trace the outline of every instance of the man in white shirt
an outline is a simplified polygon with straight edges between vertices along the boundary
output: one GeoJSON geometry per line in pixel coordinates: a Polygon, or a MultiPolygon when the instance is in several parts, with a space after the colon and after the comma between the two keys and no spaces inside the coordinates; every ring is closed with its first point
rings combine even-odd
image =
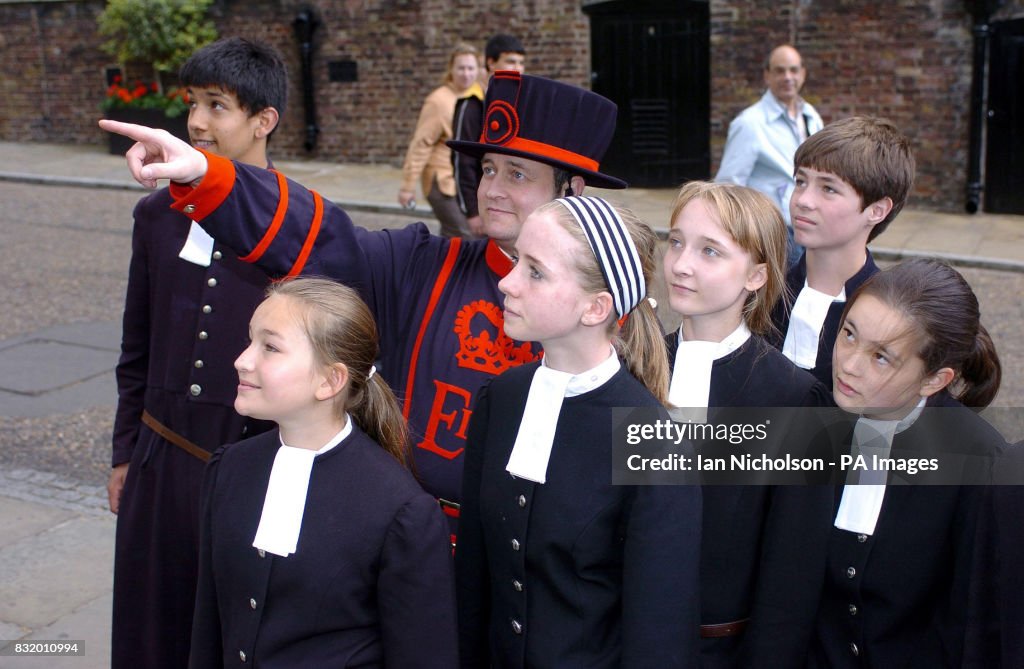
{"type": "Polygon", "coordinates": [[[768,195],[780,208],[789,229],[789,260],[791,265],[799,256],[801,249],[795,246],[789,212],[789,201],[793,191],[794,177],[794,157],[797,147],[810,135],[824,127],[821,117],[811,104],[802,99],[799,94],[807,75],[799,53],[793,46],[783,45],[772,50],[765,64],[764,80],[768,89],[759,101],[739,114],[730,125],[727,139],[716,181],[726,181],[751,187],[768,195]]]}

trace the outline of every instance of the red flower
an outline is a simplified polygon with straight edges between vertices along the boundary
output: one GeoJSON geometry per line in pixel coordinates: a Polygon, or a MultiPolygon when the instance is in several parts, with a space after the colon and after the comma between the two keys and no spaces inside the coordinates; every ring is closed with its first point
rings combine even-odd
{"type": "Polygon", "coordinates": [[[112,83],[106,88],[106,98],[102,105],[104,109],[134,108],[163,110],[172,117],[188,113],[188,102],[184,89],[178,88],[171,91],[161,91],[158,83],[150,81],[137,81],[129,86],[124,84],[121,75],[116,75],[111,78],[112,83]]]}

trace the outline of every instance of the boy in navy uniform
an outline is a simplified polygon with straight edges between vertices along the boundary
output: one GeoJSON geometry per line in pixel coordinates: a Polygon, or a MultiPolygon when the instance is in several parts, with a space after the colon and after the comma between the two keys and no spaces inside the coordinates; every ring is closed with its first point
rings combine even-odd
{"type": "MultiPolygon", "coordinates": [[[[267,276],[207,235],[190,217],[169,208],[173,198],[166,187],[141,200],[135,208],[131,261],[123,323],[122,353],[116,371],[119,396],[113,439],[112,471],[108,485],[110,509],[117,514],[112,635],[112,667],[178,668],[187,666],[197,577],[199,497],[205,462],[218,446],[261,432],[273,424],[240,417],[233,408],[238,380],[232,363],[246,345],[248,322],[267,285],[267,276]]],[[[269,46],[238,38],[223,39],[197,51],[181,68],[180,79],[190,95],[189,132],[192,143],[210,153],[264,170],[269,167],[266,144],[286,106],[287,73],[280,55],[269,46]]]]}
{"type": "Polygon", "coordinates": [[[889,121],[872,117],[853,117],[833,122],[801,144],[795,155],[795,190],[790,201],[790,213],[796,242],[807,250],[787,274],[787,288],[794,301],[781,300],[776,306],[772,320],[779,334],[773,342],[797,366],[812,372],[827,387],[832,387],[832,352],[845,302],[877,269],[867,245],[884,231],[904,206],[914,179],[915,163],[908,139],[889,121]]]}

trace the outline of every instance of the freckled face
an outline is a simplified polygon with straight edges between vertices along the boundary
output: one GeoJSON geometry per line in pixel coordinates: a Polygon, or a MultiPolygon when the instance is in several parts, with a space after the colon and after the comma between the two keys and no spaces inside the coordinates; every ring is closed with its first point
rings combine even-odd
{"type": "Polygon", "coordinates": [[[504,308],[504,330],[508,336],[521,341],[539,341],[546,349],[571,337],[592,297],[584,292],[580,285],[580,275],[575,265],[576,253],[589,252],[558,223],[552,212],[530,215],[523,225],[515,247],[518,260],[514,268],[498,285],[505,297],[504,308]]]}

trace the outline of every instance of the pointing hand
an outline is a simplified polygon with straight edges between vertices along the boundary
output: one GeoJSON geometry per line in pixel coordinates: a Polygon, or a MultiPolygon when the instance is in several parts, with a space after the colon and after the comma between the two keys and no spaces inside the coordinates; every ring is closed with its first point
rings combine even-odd
{"type": "Polygon", "coordinates": [[[129,170],[134,178],[141,184],[149,188],[156,188],[158,179],[169,179],[175,182],[188,184],[202,178],[208,169],[206,157],[187,143],[165,131],[144,126],[103,119],[99,121],[100,127],[107,131],[123,135],[137,142],[125,153],[129,170]]]}

